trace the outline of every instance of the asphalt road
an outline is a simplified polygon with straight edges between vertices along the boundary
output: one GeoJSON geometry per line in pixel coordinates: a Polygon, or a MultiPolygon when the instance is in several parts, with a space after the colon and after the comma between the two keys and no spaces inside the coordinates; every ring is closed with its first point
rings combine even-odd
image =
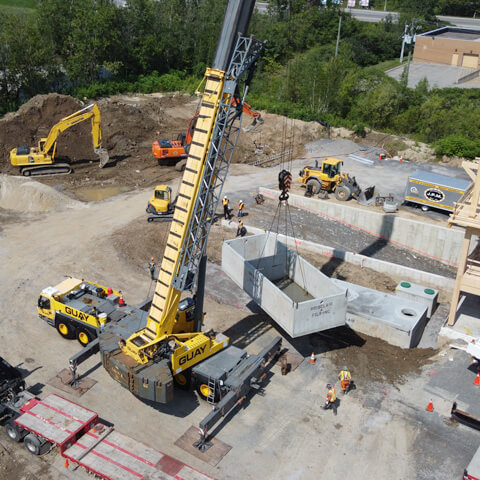
{"type": "MultiPolygon", "coordinates": [[[[378,22],[384,19],[389,15],[395,18],[399,15],[398,12],[394,12],[362,9],[345,9],[351,13],[353,17],[360,21],[371,22],[378,22]]],[[[480,28],[480,19],[446,16],[436,16],[439,20],[451,23],[453,25],[466,28],[480,28]]],[[[264,2],[256,2],[256,7],[260,13],[267,13],[268,3],[264,2]]]]}

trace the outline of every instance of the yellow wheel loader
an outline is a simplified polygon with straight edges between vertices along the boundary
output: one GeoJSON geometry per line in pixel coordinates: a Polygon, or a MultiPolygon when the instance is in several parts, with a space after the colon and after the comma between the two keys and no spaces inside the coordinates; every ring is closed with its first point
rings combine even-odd
{"type": "Polygon", "coordinates": [[[328,157],[322,161],[320,166],[316,160],[315,166],[307,166],[300,170],[298,180],[301,184],[306,186],[310,195],[320,194],[323,192],[330,193],[334,193],[336,198],[341,201],[346,201],[353,197],[360,203],[367,204],[373,197],[375,187],[371,186],[363,190],[358,184],[355,178],[347,173],[342,173],[341,168],[343,161],[333,157],[328,157]]]}
{"type": "Polygon", "coordinates": [[[73,172],[69,163],[60,163],[56,161],[57,145],[57,140],[60,133],[77,124],[86,120],[91,119],[92,129],[92,138],[95,153],[99,156],[101,169],[109,162],[109,156],[105,148],[101,148],[102,143],[100,110],[95,102],[74,113],[62,119],[52,127],[47,137],[40,139],[37,147],[30,147],[26,145],[18,146],[10,151],[10,161],[13,166],[20,167],[22,176],[36,176],[58,174],[67,174],[73,172]]]}

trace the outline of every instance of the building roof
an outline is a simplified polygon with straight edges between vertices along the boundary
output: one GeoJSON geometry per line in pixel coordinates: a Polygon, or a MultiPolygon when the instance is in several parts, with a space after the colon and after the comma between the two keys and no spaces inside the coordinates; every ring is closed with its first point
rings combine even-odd
{"type": "Polygon", "coordinates": [[[424,33],[419,36],[432,37],[436,37],[455,40],[478,41],[480,42],[480,29],[468,28],[464,28],[452,26],[447,26],[424,33]]]}

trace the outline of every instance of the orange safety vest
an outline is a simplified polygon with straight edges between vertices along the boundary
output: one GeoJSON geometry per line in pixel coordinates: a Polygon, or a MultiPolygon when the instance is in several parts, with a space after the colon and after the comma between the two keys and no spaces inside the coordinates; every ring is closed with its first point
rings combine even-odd
{"type": "Polygon", "coordinates": [[[243,210],[244,207],[244,203],[243,202],[239,202],[238,206],[238,210],[243,210]]]}
{"type": "Polygon", "coordinates": [[[350,381],[351,379],[351,375],[349,371],[342,370],[339,375],[340,379],[341,380],[345,381],[346,380],[350,381]]]}
{"type": "Polygon", "coordinates": [[[331,404],[332,403],[336,401],[336,395],[335,390],[332,386],[332,388],[328,390],[327,397],[327,402],[328,400],[331,404]]]}

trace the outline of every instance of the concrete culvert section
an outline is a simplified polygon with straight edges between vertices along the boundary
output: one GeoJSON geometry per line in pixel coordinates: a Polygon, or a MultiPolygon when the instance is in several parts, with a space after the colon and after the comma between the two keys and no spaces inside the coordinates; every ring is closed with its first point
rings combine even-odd
{"type": "Polygon", "coordinates": [[[275,234],[261,234],[228,241],[222,245],[222,268],[235,282],[293,338],[343,325],[345,324],[346,306],[346,290],[337,286],[327,277],[305,260],[277,240],[275,234]]]}
{"type": "Polygon", "coordinates": [[[0,208],[22,212],[45,212],[55,210],[60,210],[66,207],[80,206],[82,203],[75,200],[58,191],[53,188],[33,180],[22,177],[17,177],[5,175],[0,175],[0,208]]]}

